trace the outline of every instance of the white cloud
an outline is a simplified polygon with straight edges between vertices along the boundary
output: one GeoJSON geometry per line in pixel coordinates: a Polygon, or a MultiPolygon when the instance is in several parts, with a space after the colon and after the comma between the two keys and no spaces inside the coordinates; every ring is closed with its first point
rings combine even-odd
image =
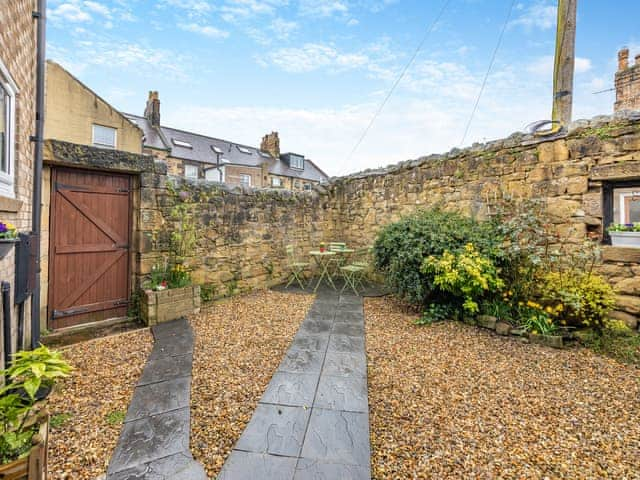
{"type": "Polygon", "coordinates": [[[159,4],[160,8],[166,8],[168,7],[177,8],[185,12],[191,18],[198,18],[212,11],[213,9],[212,5],[207,0],[162,0],[159,4]]]}
{"type": "Polygon", "coordinates": [[[203,25],[196,23],[187,23],[185,24],[181,23],[177,25],[182,30],[206,36],[212,38],[226,38],[229,36],[229,32],[219,29],[210,25],[203,25]]]}
{"type": "MultiPolygon", "coordinates": [[[[527,67],[527,71],[536,75],[545,76],[552,76],[554,69],[554,56],[550,55],[546,56],[543,56],[533,60],[527,67]]],[[[575,74],[581,74],[587,72],[593,67],[590,59],[581,57],[575,57],[575,74]]]]}
{"type": "Polygon", "coordinates": [[[524,28],[527,30],[538,29],[547,30],[555,27],[557,22],[557,8],[555,5],[556,2],[551,3],[548,1],[539,1],[526,8],[521,4],[519,5],[520,9],[525,11],[519,16],[509,23],[511,27],[519,26],[524,28]]]}
{"type": "Polygon", "coordinates": [[[293,33],[299,29],[299,24],[294,21],[289,21],[279,17],[273,20],[270,25],[269,28],[274,34],[278,39],[285,40],[289,38],[293,33]]]}
{"type": "Polygon", "coordinates": [[[351,27],[356,26],[360,23],[359,20],[355,19],[356,18],[352,18],[347,22],[347,26],[351,27]]]}
{"type": "Polygon", "coordinates": [[[61,4],[54,8],[50,8],[47,14],[48,18],[53,21],[83,22],[90,22],[92,19],[91,15],[77,2],[67,2],[61,4]]]}
{"type": "Polygon", "coordinates": [[[332,46],[314,43],[308,43],[300,47],[293,47],[277,49],[268,53],[265,58],[260,57],[258,61],[264,65],[274,65],[287,72],[296,73],[305,73],[323,68],[327,68],[331,70],[345,70],[358,68],[364,66],[369,62],[369,58],[365,55],[361,53],[347,53],[341,52],[332,46]]]}
{"type": "Polygon", "coordinates": [[[89,10],[93,12],[108,18],[112,17],[111,16],[111,12],[109,8],[103,4],[95,1],[90,1],[88,0],[83,2],[84,6],[89,10]]]}
{"type": "Polygon", "coordinates": [[[315,17],[329,17],[335,15],[346,14],[349,9],[345,1],[339,0],[300,0],[299,9],[301,15],[315,17]]]}
{"type": "Polygon", "coordinates": [[[217,9],[221,12],[221,16],[226,22],[234,23],[250,19],[262,15],[274,15],[278,7],[288,4],[287,0],[226,0],[225,4],[217,9]]]}

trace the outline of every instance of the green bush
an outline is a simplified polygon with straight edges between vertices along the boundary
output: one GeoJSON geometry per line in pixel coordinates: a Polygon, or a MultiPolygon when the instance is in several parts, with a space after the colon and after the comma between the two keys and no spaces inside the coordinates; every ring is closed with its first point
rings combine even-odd
{"type": "Polygon", "coordinates": [[[600,333],[606,328],[609,321],[609,314],[615,303],[615,297],[613,289],[603,278],[597,275],[574,270],[568,270],[560,272],[548,272],[539,286],[542,302],[556,311],[561,323],[571,326],[580,327],[589,327],[600,333]]]}
{"type": "Polygon", "coordinates": [[[472,243],[480,253],[500,267],[503,261],[502,245],[503,237],[497,232],[494,222],[480,222],[457,213],[437,209],[421,210],[385,227],[378,236],[374,244],[374,253],[375,265],[383,274],[390,288],[409,303],[422,306],[432,303],[448,303],[452,295],[443,295],[434,283],[434,273],[421,271],[424,259],[430,256],[440,257],[446,250],[454,254],[464,251],[465,245],[472,243]]]}
{"type": "Polygon", "coordinates": [[[434,284],[442,291],[450,294],[462,301],[462,308],[466,313],[475,314],[479,311],[479,301],[487,294],[494,294],[503,288],[504,284],[498,275],[499,271],[490,259],[480,254],[475,248],[473,244],[469,243],[465,247],[464,251],[456,254],[445,251],[441,257],[430,256],[425,260],[421,271],[426,274],[433,275],[434,284]]]}

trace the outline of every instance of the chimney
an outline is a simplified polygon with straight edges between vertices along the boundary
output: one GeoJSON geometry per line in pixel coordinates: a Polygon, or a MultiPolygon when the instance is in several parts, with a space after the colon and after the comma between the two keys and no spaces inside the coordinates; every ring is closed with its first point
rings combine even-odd
{"type": "Polygon", "coordinates": [[[626,110],[633,111],[640,111],[640,54],[635,56],[635,65],[629,66],[629,51],[626,47],[618,52],[618,70],[615,75],[615,80],[616,100],[614,106],[614,112],[626,110]]]}
{"type": "Polygon", "coordinates": [[[628,58],[629,60],[629,49],[625,47],[618,52],[618,71],[622,71],[627,69],[629,65],[628,58]]]}
{"type": "Polygon", "coordinates": [[[150,122],[153,127],[160,127],[160,104],[159,95],[158,91],[149,91],[149,96],[147,101],[145,110],[144,115],[146,119],[150,122]]]}
{"type": "Polygon", "coordinates": [[[270,154],[276,159],[280,157],[280,144],[279,139],[278,132],[274,131],[269,134],[265,135],[262,139],[260,147],[261,150],[270,154]]]}

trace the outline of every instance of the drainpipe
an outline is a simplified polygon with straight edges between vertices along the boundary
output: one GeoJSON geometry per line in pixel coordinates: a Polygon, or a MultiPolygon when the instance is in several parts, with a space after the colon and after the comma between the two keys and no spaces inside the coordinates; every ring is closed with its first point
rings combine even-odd
{"type": "Polygon", "coordinates": [[[36,105],[35,150],[32,201],[32,231],[35,244],[35,287],[31,297],[31,349],[37,348],[40,341],[40,247],[41,221],[42,185],[44,118],[45,73],[46,63],[45,49],[46,45],[46,0],[37,0],[37,11],[32,13],[37,22],[37,57],[36,80],[36,105]]]}

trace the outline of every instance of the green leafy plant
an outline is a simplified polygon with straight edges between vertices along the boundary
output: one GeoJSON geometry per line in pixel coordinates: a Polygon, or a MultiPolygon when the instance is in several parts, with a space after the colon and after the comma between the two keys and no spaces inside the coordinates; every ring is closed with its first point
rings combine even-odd
{"type": "Polygon", "coordinates": [[[502,299],[492,299],[483,301],[480,306],[480,313],[492,316],[504,321],[510,322],[514,318],[513,308],[509,300],[509,296],[506,291],[502,299]]]}
{"type": "Polygon", "coordinates": [[[453,306],[446,304],[440,304],[432,303],[427,306],[420,318],[416,319],[414,323],[417,325],[430,325],[433,323],[457,318],[457,311],[453,306]]]}
{"type": "Polygon", "coordinates": [[[69,413],[59,413],[61,414],[52,415],[50,418],[50,423],[49,421],[50,426],[52,429],[56,429],[60,428],[69,421],[72,417],[73,416],[69,413]]]}
{"type": "Polygon", "coordinates": [[[109,412],[106,417],[106,421],[111,425],[117,425],[123,423],[126,415],[125,412],[118,410],[114,410],[116,411],[109,412]]]}
{"type": "Polygon", "coordinates": [[[204,302],[210,302],[214,300],[217,292],[217,286],[213,283],[208,283],[201,285],[200,293],[201,299],[204,302]]]}
{"type": "Polygon", "coordinates": [[[462,299],[462,307],[465,312],[473,314],[479,311],[478,301],[488,293],[496,292],[502,289],[504,285],[503,281],[499,278],[499,271],[491,260],[478,252],[472,243],[465,245],[464,252],[456,253],[445,251],[441,257],[430,256],[423,262],[422,271],[433,276],[435,285],[443,291],[451,294],[462,299]]]}
{"type": "Polygon", "coordinates": [[[388,286],[403,299],[414,305],[423,306],[432,303],[456,302],[454,298],[448,297],[435,285],[433,272],[422,269],[424,259],[430,256],[440,257],[446,250],[453,254],[463,251],[467,243],[472,243],[477,250],[500,266],[501,264],[503,237],[492,222],[480,222],[455,212],[446,211],[440,208],[421,210],[383,228],[374,242],[374,264],[383,275],[388,286]]]}
{"type": "Polygon", "coordinates": [[[611,320],[600,334],[592,330],[587,330],[577,333],[578,339],[583,345],[597,353],[613,358],[623,363],[631,364],[640,366],[640,334],[632,330],[624,323],[616,320],[611,320]]]}
{"type": "Polygon", "coordinates": [[[615,295],[612,287],[600,276],[573,270],[567,270],[560,272],[550,272],[545,275],[540,285],[541,301],[551,308],[557,310],[557,315],[561,324],[578,327],[589,327],[601,334],[609,321],[609,314],[615,304],[615,295]]]}
{"type": "Polygon", "coordinates": [[[539,335],[552,335],[557,332],[558,328],[549,314],[539,304],[530,301],[528,304],[518,307],[518,315],[522,322],[521,326],[531,333],[539,335]]]}
{"type": "Polygon", "coordinates": [[[8,222],[0,222],[0,239],[13,239],[17,238],[18,234],[16,227],[12,224],[8,222]]]}
{"type": "Polygon", "coordinates": [[[608,227],[607,232],[640,232],[640,222],[634,222],[636,223],[622,224],[612,224],[608,227]]]}

